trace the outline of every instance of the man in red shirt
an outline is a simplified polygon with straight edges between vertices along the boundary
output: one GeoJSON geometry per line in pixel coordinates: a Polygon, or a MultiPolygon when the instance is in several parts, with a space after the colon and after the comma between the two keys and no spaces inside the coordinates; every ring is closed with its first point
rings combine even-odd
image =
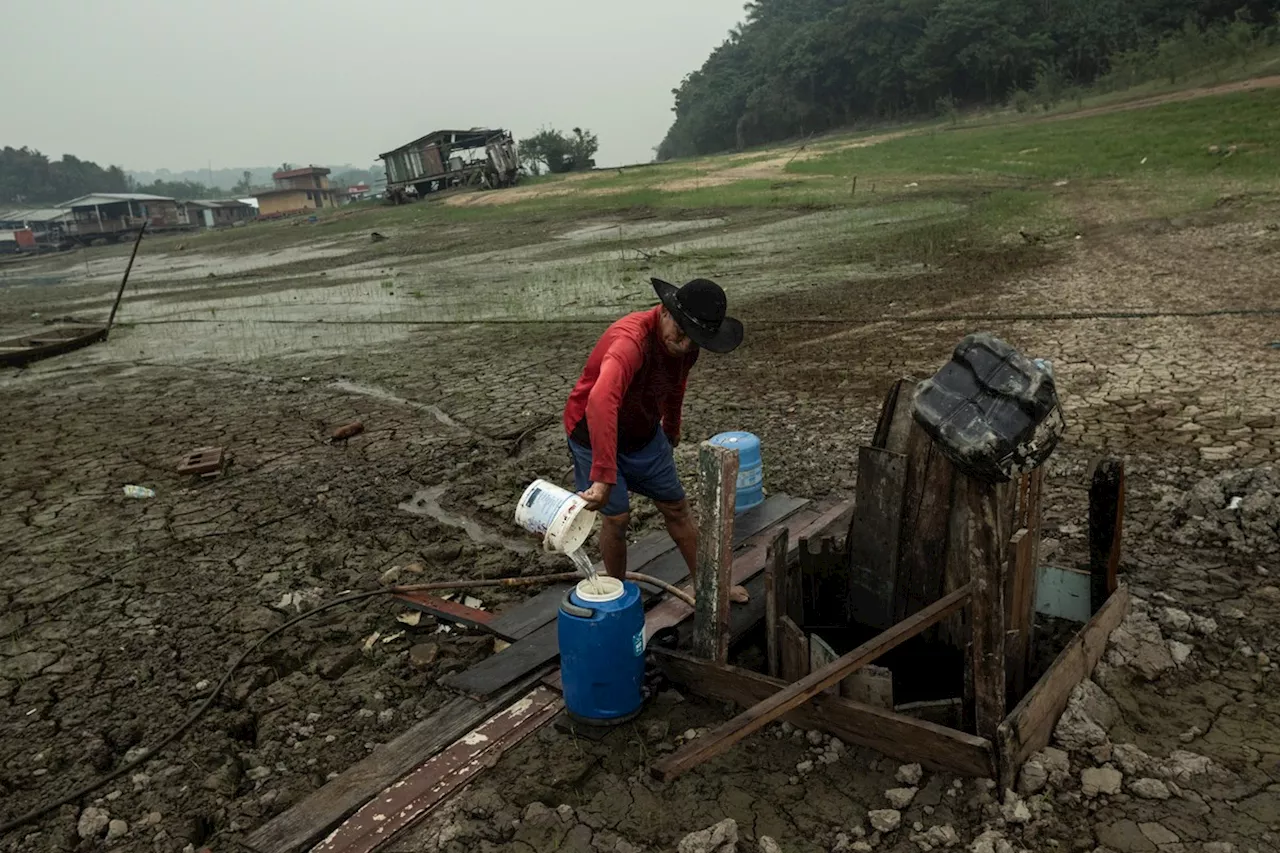
{"type": "MultiPolygon", "coordinates": [[[[576,487],[590,509],[601,511],[603,519],[599,540],[604,564],[610,576],[623,579],[626,571],[630,491],[651,498],[663,516],[667,528],[693,575],[696,561],[697,529],[675,467],[673,448],[679,444],[682,407],[689,372],[703,348],[718,353],[732,352],[743,340],[743,324],[726,316],[727,300],[721,287],[708,279],[696,279],[679,288],[659,279],[651,280],[662,304],[652,309],[628,315],[612,324],[595,346],[564,410],[564,424],[574,465],[576,487]]],[[[745,600],[746,592],[738,586],[732,593],[735,600],[745,600]]]]}

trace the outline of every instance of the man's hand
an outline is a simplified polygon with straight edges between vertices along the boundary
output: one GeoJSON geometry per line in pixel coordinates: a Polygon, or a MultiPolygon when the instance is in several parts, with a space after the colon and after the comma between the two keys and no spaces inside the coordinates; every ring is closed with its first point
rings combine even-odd
{"type": "Polygon", "coordinates": [[[594,482],[588,489],[577,494],[586,501],[586,509],[593,511],[598,511],[606,505],[609,499],[612,488],[611,484],[600,482],[594,482]]]}

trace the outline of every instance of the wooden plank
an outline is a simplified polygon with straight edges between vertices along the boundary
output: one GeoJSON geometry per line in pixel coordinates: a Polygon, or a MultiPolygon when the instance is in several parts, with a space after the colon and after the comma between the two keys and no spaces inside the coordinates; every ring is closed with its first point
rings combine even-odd
{"type": "Polygon", "coordinates": [[[788,616],[781,616],[779,621],[780,672],[782,680],[788,683],[793,683],[808,675],[810,659],[806,635],[802,629],[788,616]]]}
{"type": "Polygon", "coordinates": [[[495,635],[506,641],[513,641],[513,637],[500,634],[493,629],[493,624],[496,618],[493,613],[419,591],[410,591],[393,595],[394,599],[420,612],[426,613],[441,620],[485,631],[495,635]]]}
{"type": "Polygon", "coordinates": [[[900,621],[943,594],[952,494],[953,466],[934,445],[927,433],[913,421],[908,442],[902,517],[899,533],[898,566],[894,592],[894,621],[900,621]]]}
{"type": "Polygon", "coordinates": [[[381,790],[399,779],[419,764],[526,693],[537,678],[531,678],[511,687],[487,702],[481,703],[462,697],[457,697],[445,703],[432,715],[346,770],[298,803],[254,831],[246,840],[250,847],[263,853],[294,853],[308,849],[381,790]]]}
{"type": "MultiPolygon", "coordinates": [[[[989,741],[935,724],[841,698],[821,695],[785,713],[781,718],[805,729],[819,729],[850,743],[873,749],[900,761],[917,762],[934,771],[991,779],[994,772],[993,748],[989,741]]],[[[743,707],[751,707],[783,691],[787,685],[782,681],[742,669],[716,666],[676,652],[654,649],[654,660],[668,678],[684,686],[688,691],[712,700],[734,702],[743,707]]]]}
{"type": "Polygon", "coordinates": [[[487,720],[378,794],[312,849],[312,853],[371,853],[435,808],[503,754],[560,712],[564,704],[557,694],[546,687],[537,687],[505,710],[487,720]]]}
{"type": "Polygon", "coordinates": [[[777,677],[779,673],[778,633],[778,583],[785,577],[788,546],[788,530],[782,529],[767,549],[764,573],[765,620],[766,648],[768,674],[772,677],[777,677]]]}
{"type": "Polygon", "coordinates": [[[1110,635],[1123,621],[1129,611],[1130,595],[1127,586],[1121,586],[1098,611],[1057,657],[1051,666],[1000,725],[996,740],[1001,785],[1011,789],[1018,771],[1026,759],[1049,744],[1053,729],[1065,708],[1075,686],[1090,676],[1104,653],[1110,635]]]}
{"type": "Polygon", "coordinates": [[[1034,606],[1033,590],[1035,570],[1032,564],[1032,538],[1029,530],[1022,528],[1015,532],[1008,545],[1008,568],[1006,586],[1006,639],[1005,654],[1007,694],[1014,697],[1014,702],[1023,695],[1025,688],[1034,606]]]}
{"type": "Polygon", "coordinates": [[[836,684],[855,671],[920,633],[966,603],[971,589],[967,587],[932,604],[910,618],[871,639],[841,657],[824,669],[814,672],[753,706],[705,736],[692,741],[654,765],[654,772],[662,781],[667,781],[725,751],[743,738],[760,729],[773,720],[803,704],[825,689],[836,684]]]}
{"type": "MultiPolygon", "coordinates": [[[[518,639],[525,637],[554,620],[564,593],[570,589],[570,583],[551,587],[498,615],[491,627],[494,631],[518,639]]],[[[628,548],[628,569],[651,574],[673,584],[687,575],[687,566],[667,533],[663,530],[648,534],[628,548]]],[[[783,494],[769,496],[764,503],[735,518],[735,548],[748,537],[792,515],[807,504],[807,500],[783,494]]],[[[596,571],[603,572],[603,563],[596,563],[596,571]]]]}
{"type": "Polygon", "coordinates": [[[1125,493],[1125,473],[1123,461],[1115,460],[1100,460],[1094,464],[1089,493],[1089,538],[1092,599],[1093,610],[1097,611],[1116,588],[1121,549],[1125,493]]]}
{"type": "Polygon", "coordinates": [[[968,487],[970,584],[974,592],[971,621],[972,661],[975,727],[978,735],[993,740],[1004,715],[1006,704],[1004,605],[1004,569],[1007,562],[1006,540],[1002,534],[1001,494],[995,486],[970,479],[968,487]]]}
{"type": "Polygon", "coordinates": [[[698,656],[721,663],[728,662],[728,623],[732,582],[734,510],[738,469],[738,453],[734,450],[703,441],[699,449],[699,526],[697,542],[697,572],[694,579],[695,601],[693,651],[698,656]]]}
{"type": "Polygon", "coordinates": [[[912,412],[913,397],[918,384],[913,378],[899,378],[891,387],[884,401],[871,445],[874,448],[901,454],[905,453],[913,417],[912,412]]]}
{"type": "Polygon", "coordinates": [[[849,553],[848,599],[850,606],[847,620],[880,629],[887,627],[894,622],[894,591],[896,582],[906,474],[906,455],[864,446],[860,448],[853,517],[847,546],[849,553]]]}
{"type": "MultiPolygon", "coordinates": [[[[552,620],[507,648],[477,663],[465,670],[445,676],[438,683],[472,697],[486,697],[541,666],[555,662],[559,655],[556,622],[552,620]]],[[[745,533],[741,526],[735,524],[735,539],[739,534],[745,537],[743,554],[735,555],[734,583],[739,584],[762,569],[770,531],[745,533]],[[737,572],[740,562],[743,572],[737,572]]],[[[652,638],[660,623],[665,627],[673,627],[693,613],[691,607],[676,599],[664,598],[656,607],[669,608],[646,618],[646,639],[652,638]]],[[[654,561],[646,569],[646,573],[672,584],[678,583],[688,575],[687,565],[676,550],[654,561]]],[[[787,519],[794,513],[803,513],[806,518],[812,515],[802,509],[806,502],[788,497],[771,512],[754,516],[754,524],[758,524],[785,510],[787,519]]],[[[647,602],[661,597],[643,588],[642,594],[647,602]]],[[[738,521],[742,522],[750,513],[745,513],[738,521]]]]}

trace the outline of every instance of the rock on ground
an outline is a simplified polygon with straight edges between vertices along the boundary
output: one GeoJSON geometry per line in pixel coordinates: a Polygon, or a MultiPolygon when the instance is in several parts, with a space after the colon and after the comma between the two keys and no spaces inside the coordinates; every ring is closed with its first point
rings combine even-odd
{"type": "Polygon", "coordinates": [[[731,818],[727,818],[709,828],[689,834],[680,841],[677,849],[678,853],[736,853],[738,838],[737,822],[731,818]]]}
{"type": "Polygon", "coordinates": [[[879,832],[886,833],[895,831],[900,827],[902,819],[901,812],[894,809],[881,809],[868,811],[868,819],[873,829],[879,832]]]}
{"type": "Polygon", "coordinates": [[[1166,670],[1175,666],[1174,660],[1159,626],[1145,613],[1135,609],[1126,618],[1122,624],[1113,631],[1109,639],[1108,662],[1114,666],[1129,667],[1147,680],[1153,680],[1166,670]]]}
{"type": "Polygon", "coordinates": [[[1100,794],[1113,795],[1120,792],[1123,778],[1122,773],[1114,768],[1104,767],[1102,768],[1089,768],[1082,771],[1081,776],[1082,791],[1086,797],[1094,797],[1100,794]]]}
{"type": "Polygon", "coordinates": [[[923,777],[923,770],[920,764],[915,763],[900,766],[897,771],[896,776],[897,781],[907,786],[917,786],[923,777]]]}
{"type": "Polygon", "coordinates": [[[1170,798],[1171,794],[1166,784],[1159,780],[1151,778],[1144,778],[1133,781],[1128,788],[1136,796],[1146,799],[1166,800],[1170,798]]]}
{"type": "Polygon", "coordinates": [[[901,810],[906,808],[914,799],[917,793],[918,789],[914,787],[908,788],[896,788],[885,791],[885,796],[893,809],[901,810]]]}
{"type": "Polygon", "coordinates": [[[1054,734],[1057,741],[1069,750],[1083,750],[1104,744],[1108,741],[1108,731],[1119,717],[1119,707],[1112,698],[1090,678],[1074,687],[1067,706],[1055,727],[1054,734]]]}
{"type": "Polygon", "coordinates": [[[89,807],[82,812],[77,823],[77,833],[81,839],[89,839],[98,837],[109,825],[111,819],[106,811],[93,807],[89,807]]]}
{"type": "Polygon", "coordinates": [[[758,853],[784,853],[779,845],[773,838],[766,836],[760,836],[757,842],[758,853]]]}

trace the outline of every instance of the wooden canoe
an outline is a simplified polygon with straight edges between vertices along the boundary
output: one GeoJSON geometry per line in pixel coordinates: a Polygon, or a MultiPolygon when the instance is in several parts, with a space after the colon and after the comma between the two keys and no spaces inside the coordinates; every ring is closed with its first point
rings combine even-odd
{"type": "Polygon", "coordinates": [[[29,363],[84,347],[105,339],[107,335],[107,326],[68,325],[64,326],[55,326],[15,338],[0,341],[0,366],[21,367],[29,363]]]}

